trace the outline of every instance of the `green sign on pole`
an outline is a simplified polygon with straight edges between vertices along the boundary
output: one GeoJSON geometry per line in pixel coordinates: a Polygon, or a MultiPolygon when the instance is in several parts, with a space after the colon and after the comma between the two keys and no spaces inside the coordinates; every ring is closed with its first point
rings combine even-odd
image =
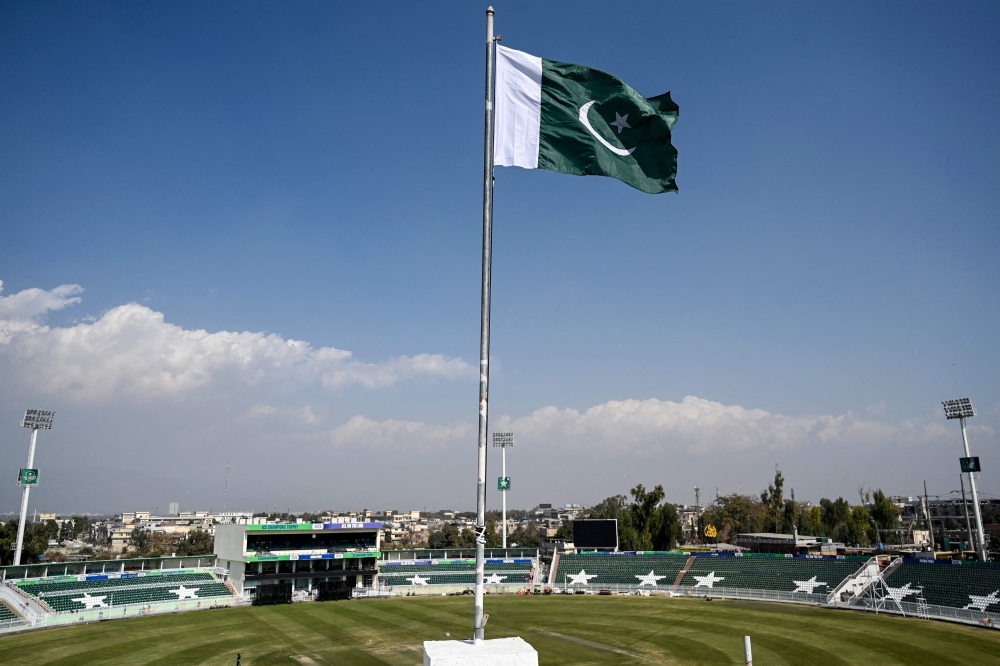
{"type": "Polygon", "coordinates": [[[38,482],[38,469],[21,468],[19,471],[18,482],[19,486],[35,486],[38,482]]]}
{"type": "Polygon", "coordinates": [[[498,490],[504,491],[509,490],[510,486],[510,477],[498,477],[498,490]]]}
{"type": "Polygon", "coordinates": [[[961,471],[965,473],[977,472],[981,472],[980,461],[978,456],[974,457],[966,457],[960,458],[961,471]]]}

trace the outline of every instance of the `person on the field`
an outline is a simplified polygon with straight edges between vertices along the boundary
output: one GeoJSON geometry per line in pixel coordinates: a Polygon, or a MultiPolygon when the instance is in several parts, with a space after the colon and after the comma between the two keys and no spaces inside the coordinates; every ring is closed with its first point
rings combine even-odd
{"type": "Polygon", "coordinates": [[[236,662],[236,666],[241,666],[241,655],[242,654],[238,653],[236,662]]]}

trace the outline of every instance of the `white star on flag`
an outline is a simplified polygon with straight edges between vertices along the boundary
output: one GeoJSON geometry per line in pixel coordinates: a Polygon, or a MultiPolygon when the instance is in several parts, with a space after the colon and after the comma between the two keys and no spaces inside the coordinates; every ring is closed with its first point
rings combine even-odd
{"type": "Polygon", "coordinates": [[[654,570],[652,570],[646,575],[635,575],[636,578],[640,580],[639,587],[647,584],[656,587],[657,585],[657,581],[667,577],[664,575],[656,576],[654,570]]]}
{"type": "Polygon", "coordinates": [[[178,595],[178,600],[189,599],[196,599],[197,597],[196,592],[201,588],[187,588],[182,585],[177,589],[173,590],[169,590],[170,593],[178,595]]]}
{"type": "Polygon", "coordinates": [[[988,607],[994,604],[1000,603],[1000,591],[995,591],[986,596],[972,595],[968,595],[971,601],[972,602],[963,608],[965,609],[972,609],[985,612],[988,607]]]}
{"type": "Polygon", "coordinates": [[[83,604],[87,610],[97,607],[105,607],[109,606],[103,600],[107,598],[107,595],[101,596],[92,596],[85,592],[83,597],[70,599],[71,601],[83,604]]]}
{"type": "Polygon", "coordinates": [[[589,585],[589,579],[598,577],[595,575],[588,575],[583,569],[577,574],[568,574],[567,576],[570,581],[570,584],[575,585],[589,585]]]}
{"type": "Polygon", "coordinates": [[[500,574],[493,573],[484,580],[484,584],[499,584],[508,577],[506,575],[502,576],[498,575],[500,574]]]}
{"type": "Polygon", "coordinates": [[[817,576],[814,576],[805,581],[799,581],[793,580],[793,582],[796,586],[796,589],[792,592],[803,592],[811,594],[814,592],[815,588],[828,585],[826,582],[817,582],[817,576]]]}
{"type": "Polygon", "coordinates": [[[415,574],[413,577],[405,579],[415,586],[418,585],[427,585],[428,581],[429,581],[429,577],[423,578],[418,575],[420,574],[415,574]]]}
{"type": "Polygon", "coordinates": [[[617,127],[617,132],[620,136],[622,129],[632,127],[627,123],[628,113],[622,116],[615,112],[616,117],[616,121],[609,124],[616,127],[617,127]]]}
{"type": "Polygon", "coordinates": [[[699,582],[693,587],[704,587],[713,588],[715,582],[723,581],[726,577],[716,577],[714,570],[706,576],[693,576],[699,582]]]}
{"type": "Polygon", "coordinates": [[[902,587],[894,588],[887,585],[886,587],[890,596],[897,604],[907,596],[916,594],[918,590],[910,589],[911,583],[907,583],[902,587]]]}

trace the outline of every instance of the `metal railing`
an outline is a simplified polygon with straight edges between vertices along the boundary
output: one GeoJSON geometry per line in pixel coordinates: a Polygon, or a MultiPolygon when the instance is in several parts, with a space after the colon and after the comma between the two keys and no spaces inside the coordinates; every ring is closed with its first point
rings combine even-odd
{"type": "Polygon", "coordinates": [[[657,587],[627,584],[603,584],[601,585],[567,585],[552,586],[554,592],[566,594],[581,592],[588,594],[598,594],[602,591],[609,591],[616,594],[635,594],[654,593],[676,597],[709,598],[717,598],[797,603],[807,605],[824,605],[826,594],[798,592],[800,593],[774,590],[714,587],[693,587],[687,588],[657,587]]]}
{"type": "Polygon", "coordinates": [[[864,597],[846,605],[842,604],[836,607],[862,610],[877,613],[888,613],[902,616],[941,620],[1000,629],[1000,614],[991,612],[921,603],[904,601],[899,602],[886,600],[882,606],[876,606],[874,598],[864,597]]]}
{"type": "MultiPolygon", "coordinates": [[[[380,584],[376,586],[354,588],[352,594],[353,598],[371,598],[409,596],[436,596],[459,593],[467,591],[471,594],[474,590],[474,585],[465,583],[410,585],[398,585],[380,584]]],[[[487,594],[515,594],[519,591],[525,591],[539,588],[539,585],[522,581],[523,582],[493,584],[483,586],[487,594]]]]}
{"type": "Polygon", "coordinates": [[[105,620],[199,610],[235,605],[235,598],[211,598],[182,601],[151,602],[118,606],[97,610],[65,611],[50,615],[33,617],[19,620],[11,620],[0,622],[0,634],[27,630],[94,622],[105,620]]]}

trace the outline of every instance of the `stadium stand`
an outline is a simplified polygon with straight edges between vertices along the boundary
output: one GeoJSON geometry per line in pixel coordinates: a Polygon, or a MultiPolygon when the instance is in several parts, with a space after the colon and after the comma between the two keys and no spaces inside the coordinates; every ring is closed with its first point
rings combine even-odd
{"type": "Polygon", "coordinates": [[[836,556],[798,556],[763,554],[752,554],[716,556],[698,554],[680,582],[683,589],[704,588],[750,589],[827,594],[831,592],[846,578],[854,574],[869,558],[836,556]]]}
{"type": "Polygon", "coordinates": [[[233,592],[210,572],[159,573],[143,575],[123,575],[119,577],[97,576],[87,577],[44,579],[32,579],[16,582],[18,589],[42,601],[56,612],[83,610],[194,599],[207,599],[231,597],[233,592]]]}
{"type": "MultiPolygon", "coordinates": [[[[394,585],[463,585],[475,583],[475,560],[463,559],[459,560],[434,560],[380,561],[379,579],[383,584],[394,585]]],[[[529,582],[533,569],[537,569],[537,561],[531,558],[511,558],[507,559],[487,559],[485,566],[486,584],[521,584],[529,582]]]]}
{"type": "Polygon", "coordinates": [[[668,588],[674,584],[675,580],[689,559],[688,554],[669,552],[625,552],[621,553],[601,553],[566,555],[561,554],[555,582],[559,584],[599,586],[603,584],[626,585],[641,585],[644,579],[652,586],[668,588]]]}
{"type": "Polygon", "coordinates": [[[931,560],[904,558],[902,564],[889,573],[885,581],[890,590],[902,601],[917,602],[921,594],[927,604],[964,609],[995,612],[1000,611],[1000,564],[969,561],[931,560]]]}

